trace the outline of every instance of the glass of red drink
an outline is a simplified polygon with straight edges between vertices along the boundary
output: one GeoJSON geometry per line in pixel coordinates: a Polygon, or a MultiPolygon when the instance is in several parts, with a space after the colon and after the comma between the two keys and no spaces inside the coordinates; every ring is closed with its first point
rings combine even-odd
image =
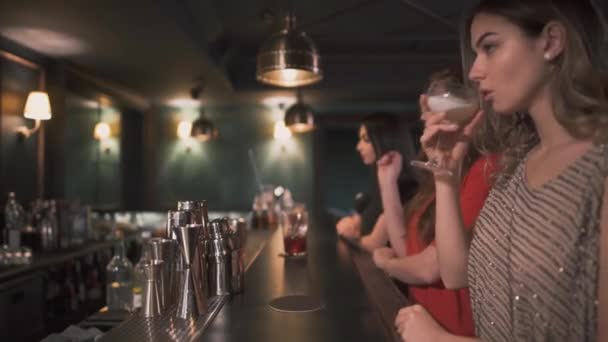
{"type": "Polygon", "coordinates": [[[280,225],[283,233],[285,254],[288,256],[302,256],[306,254],[306,241],[308,226],[308,214],[306,210],[303,206],[296,206],[295,208],[287,209],[281,212],[279,216],[280,220],[280,225]]]}

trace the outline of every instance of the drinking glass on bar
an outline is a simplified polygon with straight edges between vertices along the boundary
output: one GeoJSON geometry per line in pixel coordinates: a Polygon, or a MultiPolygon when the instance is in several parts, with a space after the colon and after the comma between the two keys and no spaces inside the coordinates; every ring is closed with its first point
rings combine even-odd
{"type": "Polygon", "coordinates": [[[308,213],[303,205],[301,205],[294,208],[286,209],[280,212],[279,217],[279,221],[283,234],[285,254],[288,256],[301,256],[306,255],[306,245],[308,225],[308,213]]]}

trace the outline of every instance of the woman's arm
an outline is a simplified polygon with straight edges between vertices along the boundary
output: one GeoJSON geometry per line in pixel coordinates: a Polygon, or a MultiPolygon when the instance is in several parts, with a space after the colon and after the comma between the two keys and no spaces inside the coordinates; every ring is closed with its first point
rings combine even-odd
{"type": "Polygon", "coordinates": [[[445,123],[445,113],[433,113],[427,111],[426,97],[421,96],[421,107],[425,112],[422,117],[425,122],[425,129],[420,139],[422,148],[428,157],[442,160],[443,166],[452,171],[453,176],[445,176],[435,175],[436,205],[436,221],[435,225],[436,233],[435,238],[441,277],[446,287],[451,288],[459,288],[467,286],[467,266],[469,241],[462,215],[460,205],[460,179],[462,163],[469,150],[469,142],[477,126],[483,118],[483,111],[478,112],[471,122],[464,127],[445,123]],[[453,139],[443,139],[440,150],[438,140],[440,135],[445,136],[446,132],[450,134],[453,139]]]}
{"type": "Polygon", "coordinates": [[[600,224],[600,242],[599,263],[598,298],[599,303],[598,312],[598,341],[608,341],[608,178],[604,185],[603,203],[602,206],[600,224]]]}
{"type": "Polygon", "coordinates": [[[388,240],[387,232],[386,230],[384,214],[380,214],[375,224],[371,233],[362,237],[359,242],[360,247],[365,250],[371,253],[376,249],[380,248],[385,246],[388,240]]]}
{"type": "Polygon", "coordinates": [[[378,162],[378,177],[384,214],[386,223],[386,229],[391,246],[395,253],[400,257],[406,256],[406,246],[405,241],[406,225],[403,207],[399,192],[398,181],[398,177],[402,167],[402,157],[400,152],[392,151],[385,154],[378,162]]]}
{"type": "Polygon", "coordinates": [[[430,245],[419,254],[397,258],[389,258],[382,261],[382,256],[374,252],[374,260],[377,266],[384,270],[390,276],[408,284],[417,285],[427,285],[437,282],[440,278],[439,267],[437,257],[437,251],[434,245],[430,245]]]}
{"type": "Polygon", "coordinates": [[[440,179],[436,176],[435,190],[436,188],[436,206],[435,237],[438,261],[441,278],[444,284],[448,288],[461,288],[468,286],[467,273],[467,266],[469,243],[469,239],[463,222],[460,204],[460,190],[459,181],[456,177],[440,179]]]}
{"type": "Polygon", "coordinates": [[[467,263],[469,246],[471,235],[470,233],[488,195],[490,188],[489,176],[495,169],[495,157],[485,157],[479,159],[473,164],[462,182],[461,190],[458,192],[458,185],[454,180],[452,185],[445,185],[448,179],[436,180],[436,190],[437,194],[436,241],[441,277],[447,288],[459,288],[467,286],[467,263]]]}

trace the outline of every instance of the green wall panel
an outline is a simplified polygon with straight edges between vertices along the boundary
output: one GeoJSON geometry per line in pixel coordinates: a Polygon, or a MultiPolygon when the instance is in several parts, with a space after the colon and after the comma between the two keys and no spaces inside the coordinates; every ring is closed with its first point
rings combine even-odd
{"type": "Polygon", "coordinates": [[[66,161],[65,198],[72,200],[79,200],[83,203],[92,205],[96,208],[120,208],[121,202],[121,178],[120,155],[120,113],[117,109],[107,105],[103,105],[97,101],[71,94],[66,97],[66,136],[65,157],[66,161]],[[100,141],[94,139],[93,134],[95,126],[99,122],[105,122],[110,125],[112,133],[108,140],[100,141]]]}
{"type": "Polygon", "coordinates": [[[279,112],[262,105],[243,107],[230,106],[206,108],[206,115],[214,121],[219,131],[218,139],[210,142],[202,143],[189,139],[181,140],[176,137],[177,126],[181,120],[194,121],[198,115],[196,108],[161,107],[156,109],[157,153],[157,162],[156,193],[158,206],[164,209],[174,207],[176,201],[183,199],[207,199],[212,210],[250,210],[257,185],[248,155],[250,148],[253,152],[262,181],[266,183],[287,186],[292,192],[296,200],[312,205],[312,185],[313,169],[312,146],[312,132],[294,136],[283,144],[273,138],[274,122],[282,117],[279,112]]]}
{"type": "Polygon", "coordinates": [[[36,179],[37,161],[36,157],[38,134],[33,135],[29,138],[24,139],[18,136],[15,131],[18,126],[25,125],[32,129],[35,121],[23,118],[23,111],[28,93],[38,88],[39,73],[34,70],[4,59],[0,59],[0,86],[1,96],[0,101],[1,119],[0,162],[0,203],[5,204],[7,197],[7,193],[14,190],[18,201],[25,205],[36,198],[36,179]]]}

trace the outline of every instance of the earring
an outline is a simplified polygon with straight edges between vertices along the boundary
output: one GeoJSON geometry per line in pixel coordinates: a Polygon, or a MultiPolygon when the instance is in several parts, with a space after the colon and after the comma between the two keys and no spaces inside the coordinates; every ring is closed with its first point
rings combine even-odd
{"type": "Polygon", "coordinates": [[[546,52],[544,55],[544,59],[546,60],[550,60],[552,56],[551,55],[549,52],[546,52]]]}

